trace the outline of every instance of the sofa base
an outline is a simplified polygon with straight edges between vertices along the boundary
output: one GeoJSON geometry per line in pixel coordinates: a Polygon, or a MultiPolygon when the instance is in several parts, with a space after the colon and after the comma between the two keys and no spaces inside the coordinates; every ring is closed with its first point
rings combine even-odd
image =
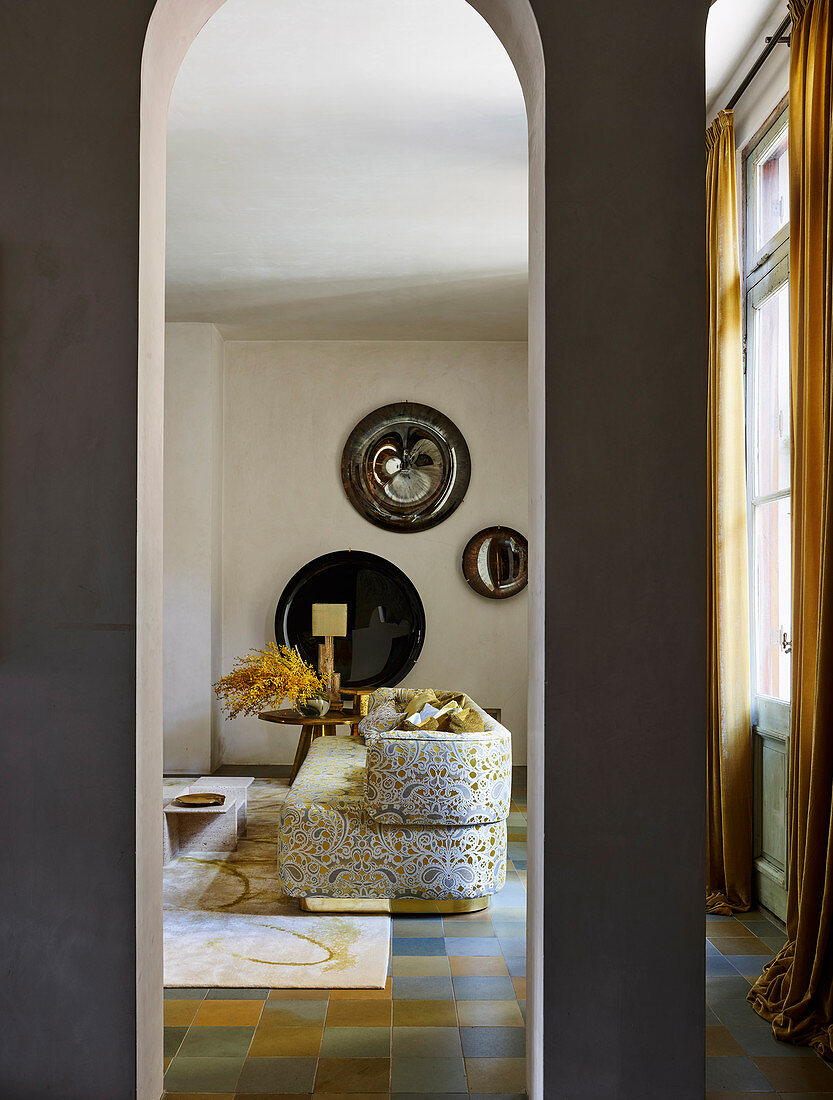
{"type": "Polygon", "coordinates": [[[299,899],[301,909],[306,912],[323,914],[330,913],[357,913],[406,914],[459,914],[475,912],[487,909],[490,903],[490,895],[482,897],[454,900],[437,900],[414,898],[402,898],[396,899],[308,897],[299,899]]]}

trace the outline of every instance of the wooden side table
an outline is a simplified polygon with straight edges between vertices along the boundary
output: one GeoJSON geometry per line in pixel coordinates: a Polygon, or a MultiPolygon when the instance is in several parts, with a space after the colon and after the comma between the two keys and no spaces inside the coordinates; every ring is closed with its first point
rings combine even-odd
{"type": "Polygon", "coordinates": [[[353,715],[339,710],[331,710],[323,716],[306,717],[299,714],[294,710],[279,710],[259,713],[258,718],[265,721],[288,725],[301,726],[302,728],[290,777],[290,783],[294,782],[298,772],[306,756],[313,738],[327,734],[335,735],[337,725],[352,725],[353,715]]]}

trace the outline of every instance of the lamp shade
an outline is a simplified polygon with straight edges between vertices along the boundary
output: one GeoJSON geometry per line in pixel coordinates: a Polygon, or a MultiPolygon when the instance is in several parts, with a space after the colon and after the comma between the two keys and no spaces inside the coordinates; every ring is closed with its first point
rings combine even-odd
{"type": "Polygon", "coordinates": [[[311,632],[314,637],[343,637],[347,635],[347,604],[335,604],[313,603],[311,607],[312,611],[312,628],[311,632]]]}

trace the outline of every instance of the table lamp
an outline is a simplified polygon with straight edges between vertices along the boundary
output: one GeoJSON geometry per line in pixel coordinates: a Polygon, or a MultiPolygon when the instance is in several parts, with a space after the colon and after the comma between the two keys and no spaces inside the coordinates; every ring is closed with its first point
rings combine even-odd
{"type": "Polygon", "coordinates": [[[318,673],[328,684],[329,701],[340,704],[340,673],[334,672],[334,637],[345,637],[347,633],[347,604],[334,604],[312,603],[312,635],[323,639],[318,648],[318,673]]]}

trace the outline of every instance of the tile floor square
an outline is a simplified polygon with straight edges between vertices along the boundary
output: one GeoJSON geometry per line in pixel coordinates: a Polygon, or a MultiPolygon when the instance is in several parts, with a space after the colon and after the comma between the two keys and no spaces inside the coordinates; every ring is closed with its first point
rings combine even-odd
{"type": "Polygon", "coordinates": [[[465,1062],[469,1087],[472,1091],[480,1093],[502,1093],[521,1092],[525,1089],[526,1074],[524,1057],[496,1058],[467,1058],[465,1062]]]}
{"type": "Polygon", "coordinates": [[[323,1027],[319,1024],[315,1026],[305,1026],[297,1027],[282,1025],[268,1025],[259,1027],[255,1032],[248,1054],[249,1057],[314,1057],[318,1056],[321,1043],[323,1027]]]}
{"type": "Polygon", "coordinates": [[[445,940],[441,937],[394,937],[391,942],[392,956],[446,956],[445,940]]]}
{"type": "Polygon", "coordinates": [[[739,1043],[726,1028],[719,1026],[706,1026],[706,1041],[705,1046],[706,1056],[719,1057],[729,1056],[744,1057],[746,1053],[739,1043]]]}
{"type": "Polygon", "coordinates": [[[393,1000],[393,1024],[394,1030],[401,1027],[457,1027],[457,1017],[454,1000],[393,1000]]]}
{"type": "Polygon", "coordinates": [[[525,1058],[526,1028],[511,1027],[472,1026],[460,1028],[463,1053],[466,1058],[525,1058]]]}
{"type": "MultiPolygon", "coordinates": [[[[526,919],[526,908],[525,903],[512,905],[505,904],[491,914],[493,925],[496,929],[501,922],[517,923],[525,923],[526,919]]],[[[523,895],[525,899],[525,891],[523,895]]]]}
{"type": "Polygon", "coordinates": [[[389,1087],[391,1062],[389,1058],[351,1058],[320,1058],[315,1077],[315,1093],[388,1093],[389,1087]]]}
{"type": "Polygon", "coordinates": [[[473,976],[480,977],[507,977],[509,973],[504,959],[499,956],[455,956],[454,951],[454,944],[449,942],[449,959],[451,975],[455,977],[473,976]]]}
{"type": "Polygon", "coordinates": [[[494,1001],[499,1000],[510,1000],[514,998],[514,988],[509,978],[489,977],[456,977],[452,979],[455,997],[459,1000],[472,1000],[481,999],[494,1001]]]}
{"type": "Polygon", "coordinates": [[[237,1095],[266,1094],[312,1094],[317,1059],[310,1057],[262,1057],[247,1059],[242,1068],[236,1091],[237,1095]]]}
{"type": "Polygon", "coordinates": [[[741,1047],[744,1054],[748,1057],[790,1057],[807,1058],[810,1051],[806,1046],[794,1046],[776,1040],[769,1026],[763,1028],[759,1026],[745,1027],[732,1026],[727,1029],[741,1047]]]}
{"type": "Polygon", "coordinates": [[[768,961],[760,956],[729,955],[724,956],[732,965],[738,973],[745,977],[752,977],[757,978],[761,974],[764,963],[768,961]]]}
{"type": "Polygon", "coordinates": [[[524,937],[526,930],[525,921],[516,919],[505,919],[496,916],[493,922],[493,926],[495,933],[498,937],[524,937]]]}
{"type": "Polygon", "coordinates": [[[390,1058],[391,1049],[391,1029],[387,1027],[327,1027],[324,1031],[320,1049],[320,1058],[375,1057],[390,1058]]]}
{"type": "Polygon", "coordinates": [[[706,1057],[706,1091],[773,1091],[763,1074],[750,1059],[743,1057],[706,1057]]]}
{"type": "Polygon", "coordinates": [[[768,1032],[771,1031],[770,1025],[755,1013],[751,1005],[744,999],[730,999],[725,1001],[711,1002],[710,1006],[719,1022],[731,1030],[735,1027],[756,1027],[768,1032]]]}
{"type": "Polygon", "coordinates": [[[164,990],[164,1000],[202,1000],[206,995],[209,989],[200,987],[195,988],[175,987],[166,987],[164,990]]]}
{"type": "Polygon", "coordinates": [[[326,1027],[389,1027],[391,1022],[391,1000],[357,1000],[331,1001],[327,1012],[326,1021],[326,1027]]]}
{"type": "Polygon", "coordinates": [[[188,1031],[179,1049],[178,1057],[198,1058],[209,1057],[244,1058],[248,1052],[255,1029],[249,1027],[228,1027],[202,1028],[192,1027],[188,1031]]]}
{"type": "Polygon", "coordinates": [[[298,1027],[306,1027],[316,1024],[323,1025],[328,1006],[328,1001],[266,1001],[259,1022],[259,1027],[273,1027],[277,1026],[298,1027]]]}
{"type": "Polygon", "coordinates": [[[449,966],[449,959],[444,956],[392,956],[391,961],[391,972],[394,977],[448,977],[452,971],[449,966]]]}
{"type": "Polygon", "coordinates": [[[524,1027],[524,1020],[517,1002],[513,1000],[496,1001],[492,1000],[477,1000],[471,1001],[457,1000],[456,1005],[460,1027],[484,1026],[511,1027],[524,1027]]]}
{"type": "Polygon", "coordinates": [[[759,955],[767,958],[772,956],[773,950],[763,941],[752,935],[744,936],[723,936],[715,937],[710,934],[709,938],[713,945],[724,955],[759,955]]]}
{"type": "Polygon", "coordinates": [[[406,999],[411,1000],[428,1000],[453,999],[452,979],[443,977],[394,977],[392,990],[394,1000],[406,999]]]}
{"type": "Polygon", "coordinates": [[[498,938],[501,948],[503,954],[509,956],[526,954],[526,939],[525,935],[517,936],[506,936],[499,932],[498,938]]]}
{"type": "Polygon", "coordinates": [[[446,920],[444,924],[444,937],[474,937],[487,938],[495,935],[495,931],[491,920],[473,921],[465,923],[455,923],[451,920],[446,920]]]}
{"type": "Polygon", "coordinates": [[[467,1089],[466,1072],[462,1057],[451,1058],[439,1057],[426,1053],[420,1056],[393,1057],[391,1061],[391,1092],[401,1092],[407,1089],[414,1093],[465,1093],[467,1089]]]}
{"type": "Polygon", "coordinates": [[[165,1000],[163,1006],[164,1026],[187,1027],[191,1024],[202,1001],[196,1000],[177,999],[175,1000],[165,1000]]]}
{"type": "Polygon", "coordinates": [[[526,955],[516,956],[505,955],[505,959],[507,968],[511,977],[526,977],[526,955]]]}
{"type": "MultiPolygon", "coordinates": [[[[256,1026],[263,1011],[265,1002],[258,1000],[238,1000],[222,1001],[205,999],[200,1005],[194,1018],[192,1026],[197,1027],[237,1027],[256,1026]]],[[[183,1004],[188,1002],[170,1002],[183,1004]]]]}
{"type": "Polygon", "coordinates": [[[172,1062],[164,1078],[165,1089],[171,1091],[196,1092],[234,1092],[244,1063],[243,1058],[205,1057],[188,1058],[176,1057],[172,1062]]]}
{"type": "Polygon", "coordinates": [[[502,952],[499,940],[495,936],[487,937],[468,937],[457,936],[444,940],[444,946],[443,953],[450,955],[452,953],[456,956],[500,956],[502,952]]]}
{"type": "Polygon", "coordinates": [[[772,1087],[779,1092],[813,1092],[833,1094],[833,1070],[821,1058],[814,1056],[802,1058],[792,1057],[765,1057],[754,1056],[752,1060],[772,1087]]]}
{"type": "Polygon", "coordinates": [[[169,1059],[173,1057],[177,1052],[181,1043],[187,1032],[188,1028],[184,1026],[176,1027],[169,1027],[165,1026],[163,1032],[163,1057],[169,1059]]]}
{"type": "Polygon", "coordinates": [[[517,908],[522,909],[526,903],[526,892],[522,885],[518,883],[508,883],[503,889],[493,896],[492,905],[491,907],[494,920],[495,910],[510,908],[517,908]]]}
{"type": "Polygon", "coordinates": [[[391,923],[393,938],[406,937],[441,938],[443,934],[442,920],[438,918],[433,920],[419,919],[405,919],[393,917],[391,923]]]}
{"type": "Polygon", "coordinates": [[[715,949],[715,954],[706,956],[706,972],[707,976],[732,976],[740,973],[733,965],[729,958],[722,955],[715,949]]]}
{"type": "Polygon", "coordinates": [[[444,1058],[462,1058],[460,1032],[456,1026],[440,1027],[399,1026],[392,1029],[391,1057],[396,1058],[415,1056],[422,1056],[428,1053],[433,1057],[444,1058]]]}

